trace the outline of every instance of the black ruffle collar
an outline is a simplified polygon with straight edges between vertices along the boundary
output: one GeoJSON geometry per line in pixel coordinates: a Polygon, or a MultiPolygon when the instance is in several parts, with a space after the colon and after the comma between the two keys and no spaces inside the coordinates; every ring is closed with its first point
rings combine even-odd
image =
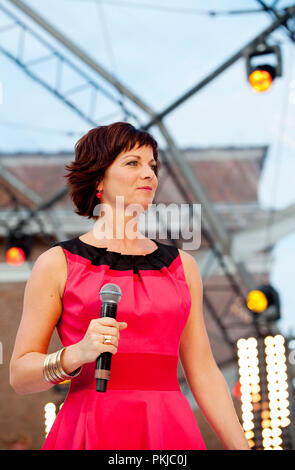
{"type": "Polygon", "coordinates": [[[78,237],[69,240],[56,243],[54,246],[60,245],[61,246],[73,254],[81,256],[91,261],[91,264],[98,266],[101,265],[108,265],[111,269],[124,270],[133,268],[134,272],[138,272],[139,269],[144,270],[154,269],[159,270],[166,266],[167,268],[178,255],[178,249],[173,246],[164,244],[153,239],[157,247],[154,251],[145,255],[135,255],[123,254],[118,252],[110,251],[105,247],[97,247],[84,242],[78,237]]]}
{"type": "Polygon", "coordinates": [[[106,247],[97,247],[86,243],[81,240],[77,236],[77,243],[86,248],[91,256],[92,263],[98,260],[101,265],[103,261],[111,267],[127,266],[144,267],[152,266],[160,268],[164,266],[160,259],[160,252],[161,250],[158,241],[152,239],[158,247],[154,251],[145,255],[134,255],[124,254],[117,252],[108,250],[106,247]]]}

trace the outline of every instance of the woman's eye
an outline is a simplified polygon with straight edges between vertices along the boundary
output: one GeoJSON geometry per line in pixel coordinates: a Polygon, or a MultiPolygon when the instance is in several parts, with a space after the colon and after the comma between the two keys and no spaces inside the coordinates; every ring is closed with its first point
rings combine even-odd
{"type": "MultiPolygon", "coordinates": [[[[127,165],[137,164],[139,162],[135,161],[129,161],[131,162],[127,162],[126,166],[127,165]]],[[[153,170],[155,173],[157,169],[157,165],[151,165],[152,170],[153,170]]]]}

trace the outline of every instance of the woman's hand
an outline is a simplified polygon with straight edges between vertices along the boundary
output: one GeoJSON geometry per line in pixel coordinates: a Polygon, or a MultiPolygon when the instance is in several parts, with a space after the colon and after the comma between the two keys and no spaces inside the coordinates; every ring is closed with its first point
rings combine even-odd
{"type": "Polygon", "coordinates": [[[126,322],[119,322],[111,317],[102,317],[98,319],[91,320],[83,339],[79,342],[66,347],[63,353],[61,360],[62,366],[65,372],[69,374],[84,364],[96,361],[102,352],[109,352],[113,354],[116,354],[120,337],[119,330],[125,329],[128,326],[126,322]],[[111,344],[104,344],[104,334],[111,335],[111,344]]]}
{"type": "Polygon", "coordinates": [[[116,354],[120,337],[120,330],[124,329],[128,326],[126,322],[119,322],[111,317],[100,317],[102,318],[91,320],[91,321],[84,337],[80,342],[75,345],[77,355],[81,364],[92,362],[96,360],[102,352],[109,352],[113,354],[116,354]],[[111,335],[111,344],[104,344],[104,334],[111,335]]]}

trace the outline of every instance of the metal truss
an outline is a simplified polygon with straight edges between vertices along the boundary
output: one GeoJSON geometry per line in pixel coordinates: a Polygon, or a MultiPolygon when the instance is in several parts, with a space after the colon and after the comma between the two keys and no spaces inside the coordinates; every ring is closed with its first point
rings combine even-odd
{"type": "MultiPolygon", "coordinates": [[[[27,208],[27,216],[23,221],[23,225],[19,220],[17,226],[13,226],[13,230],[21,229],[28,217],[36,216],[38,212],[44,210],[48,221],[53,228],[57,238],[60,241],[65,240],[66,236],[61,226],[56,222],[55,217],[51,209],[51,204],[45,203],[40,196],[30,189],[20,180],[8,170],[0,162],[0,174],[2,179],[18,192],[24,195],[28,200],[40,208],[38,211],[34,211],[31,209],[27,208]]],[[[63,197],[67,192],[65,189],[63,189],[60,197],[63,197]]],[[[7,229],[10,230],[11,228],[7,222],[6,225],[7,229]]],[[[56,198],[54,200],[56,203],[56,198]]]]}
{"type": "Polygon", "coordinates": [[[126,107],[119,92],[117,97],[113,92],[113,86],[109,89],[103,84],[94,79],[55,47],[45,40],[31,28],[0,4],[0,9],[7,19],[8,23],[0,28],[0,51],[12,60],[31,78],[44,87],[53,94],[66,105],[68,106],[83,119],[93,126],[97,126],[97,118],[94,117],[97,102],[102,101],[102,95],[109,101],[111,106],[116,105],[112,110],[120,111],[125,118],[135,118],[134,113],[126,107]],[[29,60],[26,59],[27,38],[33,39],[38,45],[43,52],[39,57],[29,60]],[[14,30],[18,37],[18,43],[14,52],[10,51],[6,46],[5,39],[1,40],[7,30],[14,30]],[[39,64],[51,63],[54,73],[54,78],[50,81],[45,79],[39,64]],[[87,91],[89,100],[85,110],[78,106],[75,100],[78,94],[85,90],[87,91]],[[79,84],[72,88],[65,90],[68,74],[79,84]]]}
{"type": "Polygon", "coordinates": [[[154,124],[161,120],[203,88],[222,73],[228,68],[250,51],[265,40],[268,36],[280,27],[286,24],[287,20],[295,16],[295,5],[285,9],[285,13],[281,16],[277,14],[277,18],[273,23],[244,46],[218,67],[215,70],[177,99],[166,108],[152,118],[143,128],[148,129],[154,124]]]}
{"type": "MultiPolygon", "coordinates": [[[[275,7],[278,2],[279,1],[274,1],[272,5],[267,5],[264,1],[260,0],[256,0],[263,9],[273,18],[280,18],[280,14],[279,16],[277,9],[275,7]]],[[[288,24],[287,20],[283,25],[289,38],[290,38],[293,43],[295,43],[295,30],[292,29],[288,24]]]]}
{"type": "MultiPolygon", "coordinates": [[[[153,109],[110,74],[84,51],[76,45],[21,0],[7,0],[32,19],[53,38],[102,78],[123,97],[127,98],[149,117],[146,124],[141,126],[142,129],[148,129],[155,125],[165,139],[171,157],[176,165],[178,172],[185,178],[187,189],[193,196],[195,200],[187,199],[190,203],[201,202],[203,222],[202,231],[211,244],[210,248],[218,259],[235,292],[245,300],[244,295],[239,285],[230,274],[230,267],[234,269],[244,283],[247,290],[253,288],[255,284],[250,274],[246,269],[242,260],[236,262],[232,255],[231,239],[220,220],[200,183],[192,172],[188,163],[164,124],[163,119],[171,112],[210,82],[244,55],[249,48],[253,48],[266,39],[266,37],[281,26],[286,24],[287,20],[293,17],[295,13],[295,6],[284,9],[284,14],[278,16],[274,22],[207,77],[160,113],[156,113],[153,109]]],[[[20,51],[17,56],[13,56],[1,45],[0,50],[10,58],[28,74],[46,88],[90,124],[96,126],[97,122],[93,121],[93,114],[83,112],[77,105],[72,103],[66,94],[62,93],[59,86],[51,87],[30,71],[28,65],[22,62],[20,51]]],[[[76,66],[73,68],[97,91],[101,92],[118,105],[122,107],[122,101],[115,97],[76,66]]],[[[48,44],[51,55],[57,57],[62,63],[70,66],[75,65],[48,44]]],[[[14,22],[27,33],[29,29],[26,25],[5,9],[4,11],[14,18],[14,22]]],[[[124,106],[125,116],[134,118],[139,122],[138,118],[124,106]]],[[[218,318],[217,321],[226,338],[225,328],[218,318]]],[[[42,209],[45,205],[39,204],[32,212],[42,209]]],[[[57,74],[56,84],[60,84],[60,70],[57,74]]],[[[55,202],[56,194],[47,204],[51,205],[55,202]]],[[[208,304],[209,300],[205,298],[210,310],[214,310],[212,306],[208,304]]],[[[174,181],[178,180],[174,173],[174,181]]]]}

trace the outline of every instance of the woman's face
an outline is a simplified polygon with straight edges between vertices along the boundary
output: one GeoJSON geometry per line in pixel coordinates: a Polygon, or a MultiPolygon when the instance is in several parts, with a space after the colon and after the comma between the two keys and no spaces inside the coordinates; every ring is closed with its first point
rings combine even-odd
{"type": "Polygon", "coordinates": [[[158,185],[158,180],[155,173],[156,161],[153,155],[153,149],[149,146],[145,146],[138,148],[134,148],[127,152],[123,152],[117,156],[113,163],[109,166],[105,172],[103,180],[98,187],[103,190],[103,194],[101,202],[110,204],[114,207],[116,203],[116,196],[124,196],[124,207],[130,204],[140,204],[145,211],[152,202],[158,185]],[[151,189],[139,189],[143,187],[147,187],[151,189]]]}

